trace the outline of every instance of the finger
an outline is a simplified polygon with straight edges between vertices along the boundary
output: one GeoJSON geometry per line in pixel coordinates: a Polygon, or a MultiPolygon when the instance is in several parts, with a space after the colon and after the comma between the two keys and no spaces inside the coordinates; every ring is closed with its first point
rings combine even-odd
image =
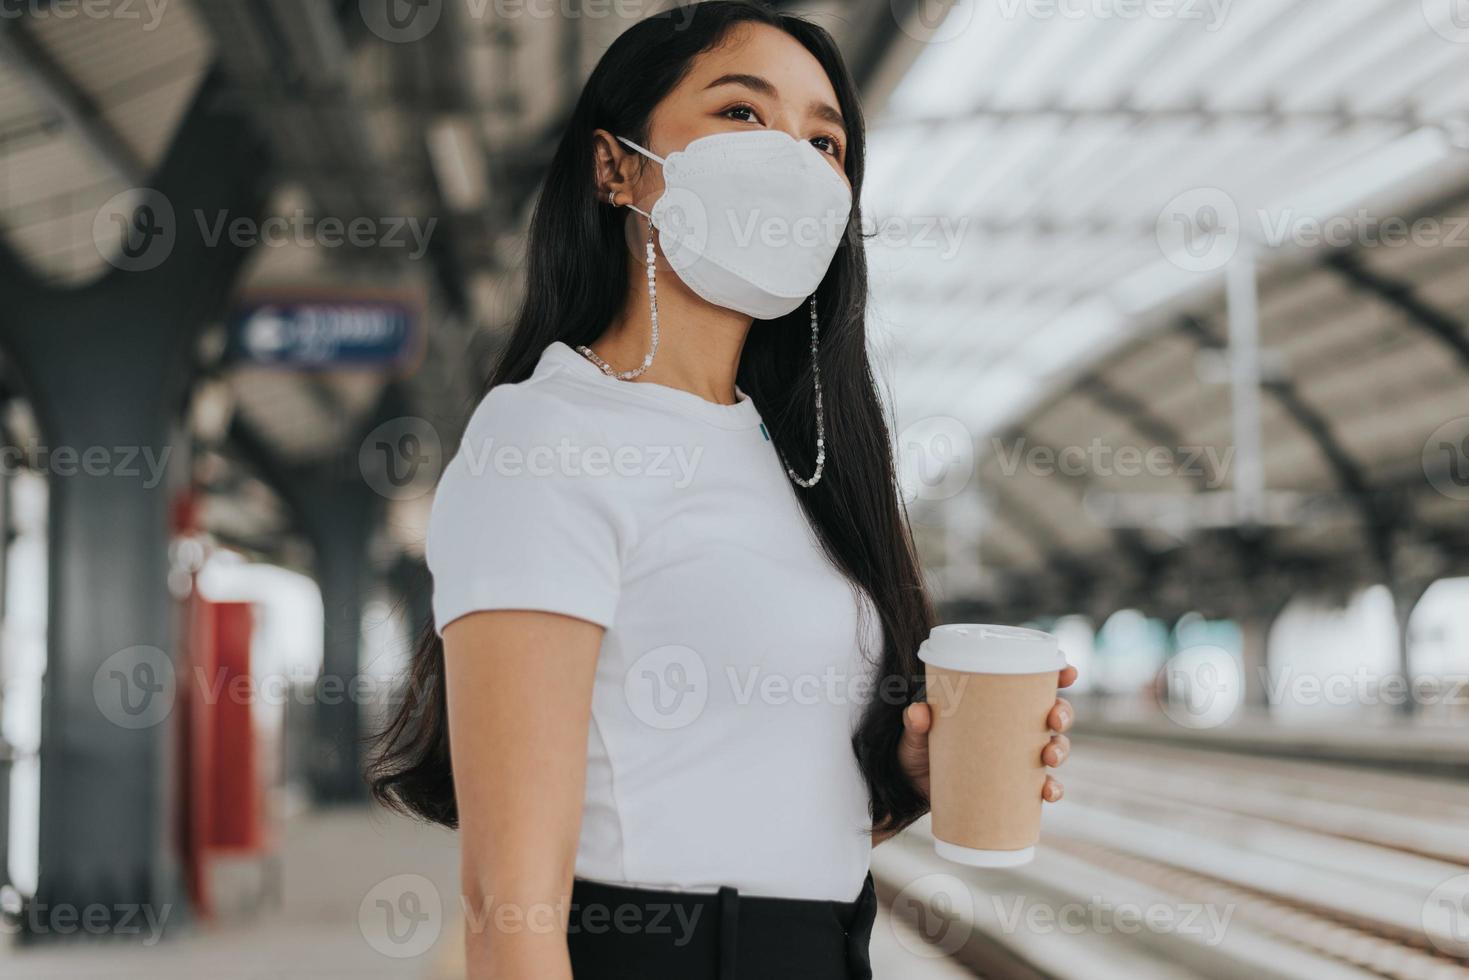
{"type": "Polygon", "coordinates": [[[1064,795],[1064,789],[1061,783],[1053,778],[1048,776],[1043,787],[1042,795],[1045,802],[1058,802],[1064,795]]]}
{"type": "Polygon", "coordinates": [[[930,729],[932,722],[932,714],[930,706],[923,702],[915,702],[906,708],[903,715],[903,719],[905,730],[912,731],[918,734],[926,734],[930,729]]]}
{"type": "Polygon", "coordinates": [[[1069,755],[1070,747],[1069,737],[1062,735],[1054,735],[1043,750],[1042,761],[1047,767],[1057,767],[1063,764],[1069,755]]]}
{"type": "Polygon", "coordinates": [[[1060,671],[1058,683],[1058,688],[1065,688],[1070,686],[1077,680],[1079,673],[1076,667],[1068,665],[1060,671]]]}
{"type": "Polygon", "coordinates": [[[904,728],[899,745],[900,755],[912,762],[924,757],[927,750],[928,732],[931,722],[931,714],[927,704],[912,704],[903,713],[904,728]]]}
{"type": "Polygon", "coordinates": [[[1070,729],[1074,718],[1074,711],[1068,700],[1059,697],[1047,717],[1047,723],[1050,730],[1060,733],[1064,733],[1070,729]]]}

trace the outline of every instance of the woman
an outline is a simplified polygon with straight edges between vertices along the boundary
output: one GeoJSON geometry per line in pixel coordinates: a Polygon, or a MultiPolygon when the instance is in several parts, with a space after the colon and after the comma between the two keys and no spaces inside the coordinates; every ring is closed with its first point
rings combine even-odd
{"type": "MultiPolygon", "coordinates": [[[[437,492],[427,541],[438,633],[416,657],[409,696],[385,736],[372,778],[380,799],[461,830],[470,976],[478,978],[829,978],[869,976],[866,946],[874,910],[869,850],[926,812],[928,715],[915,651],[933,623],[897,494],[889,435],[864,345],[865,267],[857,206],[863,171],[863,125],[853,83],[825,30],[747,2],[712,1],[641,21],[615,41],[592,73],[554,157],[530,228],[526,300],[503,357],[437,492]]],[[[1064,761],[1068,742],[1058,733],[1043,755],[1048,766],[1064,761]]],[[[1066,731],[1071,708],[1058,700],[1050,727],[1066,731]]]]}

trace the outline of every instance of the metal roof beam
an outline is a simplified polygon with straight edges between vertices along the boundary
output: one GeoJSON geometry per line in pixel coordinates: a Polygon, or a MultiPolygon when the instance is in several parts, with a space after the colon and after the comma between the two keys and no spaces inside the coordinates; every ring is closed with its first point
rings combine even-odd
{"type": "Polygon", "coordinates": [[[1371,294],[1407,317],[1412,323],[1449,348],[1458,358],[1466,370],[1469,370],[1469,339],[1458,320],[1421,299],[1411,284],[1381,274],[1369,268],[1356,253],[1344,250],[1331,255],[1325,262],[1326,266],[1349,282],[1356,289],[1371,294]]]}
{"type": "MultiPolygon", "coordinates": [[[[873,82],[896,43],[907,37],[900,29],[921,5],[922,0],[889,0],[888,4],[874,5],[867,17],[867,23],[851,44],[847,57],[852,76],[859,89],[865,92],[873,82]]],[[[785,7],[790,3],[778,2],[774,6],[785,7]]]]}
{"type": "Polygon", "coordinates": [[[939,128],[981,121],[1001,123],[1060,120],[1067,125],[1080,121],[1115,121],[1133,125],[1154,122],[1198,121],[1210,125],[1225,123],[1269,124],[1280,127],[1296,125],[1317,127],[1322,123],[1334,124],[1341,129],[1370,126],[1408,132],[1430,125],[1450,126],[1450,121],[1424,120],[1411,110],[1391,113],[1360,112],[1348,109],[1283,109],[1271,102],[1252,107],[1220,108],[1198,103],[1171,106],[1145,107],[1126,104],[1107,106],[1088,106],[1052,103],[1024,107],[983,104],[950,114],[886,119],[873,129],[939,128]]]}
{"type": "Polygon", "coordinates": [[[1024,505],[1012,494],[1003,492],[1000,484],[988,484],[984,490],[996,513],[1004,515],[1008,526],[1029,542],[1030,546],[1042,557],[1042,567],[1051,575],[1066,583],[1073,593],[1080,593],[1095,576],[1064,545],[1045,522],[1024,505]]]}
{"type": "MultiPolygon", "coordinates": [[[[1156,569],[1159,556],[1149,549],[1138,529],[1123,527],[1110,527],[1105,530],[1110,532],[1119,552],[1127,556],[1144,582],[1150,581],[1156,569]]],[[[1054,447],[1032,437],[1031,433],[1018,428],[1011,430],[1003,441],[1013,443],[1023,441],[1036,447],[1048,450],[1054,458],[1059,458],[1059,454],[1054,447]]],[[[1093,480],[1085,474],[1075,475],[1058,471],[1056,476],[1069,484],[1077,492],[1079,504],[1093,484],[1093,480]]]]}
{"type": "MultiPolygon", "coordinates": [[[[1265,382],[1263,388],[1307,436],[1321,454],[1333,474],[1339,490],[1353,501],[1360,515],[1367,544],[1375,560],[1385,571],[1390,565],[1392,524],[1383,512],[1374,490],[1365,477],[1363,468],[1338,440],[1325,416],[1304,400],[1293,383],[1283,380],[1265,382]]],[[[1177,323],[1179,331],[1190,338],[1202,349],[1223,349],[1225,345],[1203,321],[1193,316],[1183,316],[1177,323]]]]}
{"type": "Polygon", "coordinates": [[[18,305],[21,297],[38,295],[44,291],[44,284],[4,237],[0,233],[0,295],[5,296],[8,303],[18,305]]]}
{"type": "Polygon", "coordinates": [[[18,18],[0,17],[0,57],[21,79],[35,97],[62,118],[92,152],[121,182],[130,187],[139,187],[148,183],[148,167],[111,124],[106,121],[99,106],[62,68],[18,18]]]}
{"type": "Polygon", "coordinates": [[[1196,466],[1202,469],[1194,481],[1204,488],[1217,485],[1218,477],[1210,460],[1206,457],[1188,461],[1192,466],[1186,466],[1182,446],[1182,435],[1173,427],[1151,412],[1143,401],[1109,384],[1096,372],[1079,379],[1076,389],[1089,397],[1100,407],[1124,419],[1132,429],[1166,451],[1182,473],[1196,466]]]}

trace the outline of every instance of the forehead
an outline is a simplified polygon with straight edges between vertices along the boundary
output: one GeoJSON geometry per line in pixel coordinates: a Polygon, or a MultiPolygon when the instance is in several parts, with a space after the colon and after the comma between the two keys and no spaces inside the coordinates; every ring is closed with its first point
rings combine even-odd
{"type": "Polygon", "coordinates": [[[836,106],[838,102],[834,88],[820,62],[795,38],[781,30],[764,24],[743,23],[734,25],[719,44],[697,56],[681,86],[700,91],[712,81],[726,74],[748,74],[762,77],[774,85],[782,101],[804,104],[813,100],[821,100],[836,106]]]}

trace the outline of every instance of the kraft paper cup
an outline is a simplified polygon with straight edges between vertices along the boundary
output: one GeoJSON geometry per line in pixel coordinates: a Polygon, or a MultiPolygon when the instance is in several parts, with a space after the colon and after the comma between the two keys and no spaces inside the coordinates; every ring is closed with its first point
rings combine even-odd
{"type": "Polygon", "coordinates": [[[931,803],[936,854],[948,860],[977,867],[998,868],[1020,866],[1032,860],[1039,835],[1045,767],[1040,757],[1051,736],[1046,720],[1055,701],[1059,671],[1067,665],[1054,636],[1037,630],[982,624],[958,624],[935,627],[917,653],[925,665],[927,696],[934,720],[929,735],[931,803]]]}

